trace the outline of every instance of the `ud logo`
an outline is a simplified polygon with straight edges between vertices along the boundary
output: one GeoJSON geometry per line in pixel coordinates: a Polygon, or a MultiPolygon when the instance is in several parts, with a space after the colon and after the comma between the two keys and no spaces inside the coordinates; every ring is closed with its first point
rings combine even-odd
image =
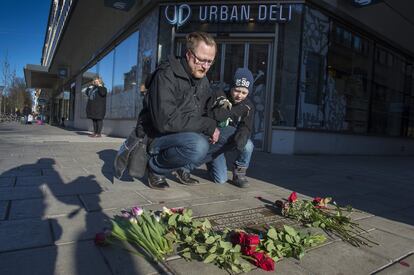
{"type": "Polygon", "coordinates": [[[182,4],[178,6],[174,4],[172,14],[170,10],[170,5],[166,6],[164,11],[165,17],[169,24],[178,26],[177,27],[177,28],[183,26],[188,20],[191,16],[191,9],[189,5],[187,4],[182,4]]]}

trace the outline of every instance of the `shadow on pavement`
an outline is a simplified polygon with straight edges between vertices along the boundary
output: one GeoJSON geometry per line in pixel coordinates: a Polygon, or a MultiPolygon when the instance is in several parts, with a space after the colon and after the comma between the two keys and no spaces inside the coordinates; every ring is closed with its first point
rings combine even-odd
{"type": "Polygon", "coordinates": [[[247,175],[252,178],[294,191],[312,197],[331,197],[340,205],[350,205],[359,210],[388,219],[414,225],[414,177],[414,173],[412,169],[413,157],[347,156],[281,156],[255,151],[247,175]]]}
{"type": "MultiPolygon", "coordinates": [[[[122,250],[111,247],[97,247],[90,241],[94,239],[96,233],[103,231],[104,227],[110,227],[110,217],[101,211],[100,196],[104,190],[96,180],[94,175],[79,176],[72,180],[65,180],[55,168],[57,163],[51,158],[41,158],[35,163],[18,166],[4,172],[0,175],[0,179],[17,178],[10,191],[15,197],[20,192],[29,192],[26,197],[11,198],[11,206],[9,212],[0,224],[0,241],[2,245],[0,249],[0,274],[57,274],[61,272],[76,274],[130,274],[139,271],[139,262],[133,261],[130,254],[122,250]],[[41,230],[33,230],[33,224],[42,224],[41,230]],[[17,221],[18,227],[12,228],[17,221]],[[11,231],[14,237],[10,238],[11,231]]],[[[105,150],[100,152],[99,156],[110,164],[114,155],[115,150],[105,150]]],[[[150,264],[162,274],[163,270],[156,264],[150,264]]],[[[109,178],[114,178],[108,172],[105,176],[109,178]]]]}

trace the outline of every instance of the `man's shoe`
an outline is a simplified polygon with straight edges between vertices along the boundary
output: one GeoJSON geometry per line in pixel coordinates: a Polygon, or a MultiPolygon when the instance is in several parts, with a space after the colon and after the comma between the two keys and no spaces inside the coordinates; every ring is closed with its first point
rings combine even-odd
{"type": "Polygon", "coordinates": [[[196,179],[191,177],[191,174],[182,169],[180,169],[175,172],[176,176],[181,183],[185,185],[195,185],[199,183],[200,182],[196,179]]]}
{"type": "Polygon", "coordinates": [[[164,175],[158,175],[152,172],[150,168],[148,167],[147,171],[148,171],[147,177],[148,179],[148,186],[154,189],[164,190],[164,189],[169,187],[169,186],[164,175]]]}
{"type": "Polygon", "coordinates": [[[96,136],[95,132],[94,134],[87,135],[89,136],[87,137],[92,137],[92,138],[96,136]]]}
{"type": "Polygon", "coordinates": [[[245,188],[249,186],[248,180],[247,180],[246,176],[246,172],[247,168],[242,167],[234,166],[233,171],[233,181],[232,179],[233,184],[241,188],[245,188]]]}

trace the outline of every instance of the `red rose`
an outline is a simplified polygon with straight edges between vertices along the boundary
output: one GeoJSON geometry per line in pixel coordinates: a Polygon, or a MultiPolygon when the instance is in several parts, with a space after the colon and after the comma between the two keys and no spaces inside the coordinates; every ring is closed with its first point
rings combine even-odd
{"type": "Polygon", "coordinates": [[[266,256],[264,260],[263,260],[259,263],[259,267],[263,269],[263,270],[270,271],[274,271],[274,267],[275,263],[274,263],[273,259],[267,256],[266,256]]]}
{"type": "Polygon", "coordinates": [[[100,246],[105,246],[107,244],[106,241],[106,234],[103,232],[99,232],[101,233],[97,233],[94,240],[95,244],[95,245],[100,246]]]}
{"type": "Polygon", "coordinates": [[[245,240],[246,234],[243,232],[236,232],[232,235],[231,240],[231,241],[234,245],[238,244],[242,246],[243,246],[245,240]]]}
{"type": "Polygon", "coordinates": [[[247,234],[244,239],[244,243],[246,246],[257,245],[260,243],[260,239],[258,235],[252,234],[247,234]]]}
{"type": "Polygon", "coordinates": [[[274,271],[274,263],[273,259],[263,253],[256,252],[251,255],[255,260],[255,265],[259,267],[264,270],[269,271],[274,271]]]}
{"type": "Polygon", "coordinates": [[[297,193],[296,192],[292,192],[288,198],[288,201],[292,203],[293,201],[294,203],[297,199],[297,193]]]}
{"type": "Polygon", "coordinates": [[[253,252],[254,254],[256,250],[256,246],[242,246],[241,251],[242,254],[245,255],[249,256],[253,255],[253,252]]]}
{"type": "Polygon", "coordinates": [[[322,201],[322,198],[320,197],[316,197],[313,199],[313,203],[317,205],[322,201]]]}

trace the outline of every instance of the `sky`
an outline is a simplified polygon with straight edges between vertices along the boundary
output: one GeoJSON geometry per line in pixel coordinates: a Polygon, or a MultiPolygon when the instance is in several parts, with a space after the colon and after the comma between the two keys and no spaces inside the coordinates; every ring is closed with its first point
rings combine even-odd
{"type": "Polygon", "coordinates": [[[11,70],[16,70],[17,76],[24,77],[23,69],[26,64],[36,64],[40,65],[40,61],[41,57],[49,11],[52,0],[0,0],[0,85],[3,85],[2,66],[4,60],[6,56],[10,64],[11,70]]]}

